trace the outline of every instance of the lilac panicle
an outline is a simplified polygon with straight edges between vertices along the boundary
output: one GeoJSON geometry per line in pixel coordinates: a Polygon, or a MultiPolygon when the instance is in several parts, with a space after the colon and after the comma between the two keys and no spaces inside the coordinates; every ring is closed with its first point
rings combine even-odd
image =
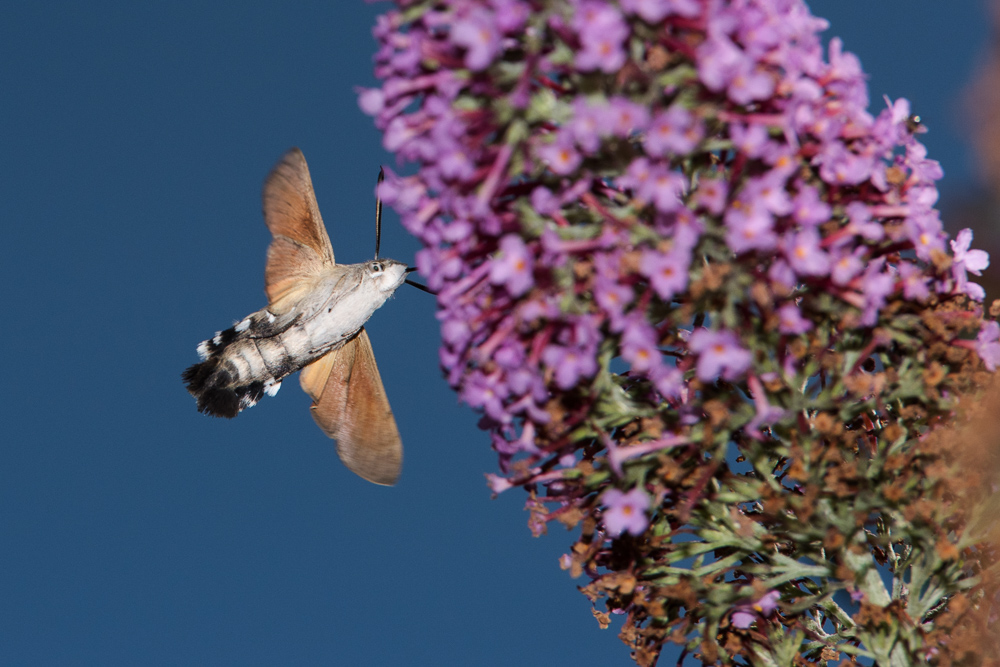
{"type": "Polygon", "coordinates": [[[906,99],[871,112],[860,62],[834,37],[825,52],[818,33],[828,25],[799,0],[398,0],[376,26],[378,88],[359,91],[359,105],[383,132],[383,146],[416,169],[407,177],[390,172],[381,194],[423,245],[415,261],[437,296],[442,369],[462,400],[481,412],[503,474],[488,476],[491,490],[527,489],[532,531],[541,533],[552,519],[583,528],[580,540],[563,562],[573,575],[592,578],[584,593],[627,615],[624,634],[640,664],[653,664],[664,641],[687,641],[711,663],[720,651],[769,650],[772,639],[748,629],[756,622],[783,623],[793,637],[809,636],[802,654],[866,641],[863,627],[850,628],[808,579],[882,598],[850,555],[893,540],[840,533],[917,486],[908,486],[852,511],[879,477],[869,470],[861,488],[844,461],[885,461],[880,448],[916,447],[951,414],[957,375],[1000,366],[1000,327],[982,318],[983,289],[969,280],[989,264],[967,229],[950,241],[935,207],[941,169],[912,132],[906,99]],[[786,595],[789,611],[776,615],[776,601],[786,595]]]}

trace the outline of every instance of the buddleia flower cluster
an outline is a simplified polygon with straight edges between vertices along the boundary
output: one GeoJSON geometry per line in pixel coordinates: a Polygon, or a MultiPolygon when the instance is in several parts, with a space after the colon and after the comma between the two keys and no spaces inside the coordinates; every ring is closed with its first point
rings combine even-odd
{"type": "Polygon", "coordinates": [[[640,665],[654,665],[667,642],[677,644],[683,660],[706,664],[825,665],[830,659],[887,665],[964,664],[954,638],[984,599],[976,576],[991,552],[968,535],[945,440],[930,436],[953,420],[957,395],[977,389],[1000,362],[1000,325],[983,319],[983,289],[972,280],[989,264],[967,229],[950,240],[935,208],[942,169],[917,139],[923,129],[900,98],[871,113],[861,63],[834,38],[824,50],[818,34],[828,26],[798,0],[401,0],[377,21],[375,69],[382,87],[360,91],[359,101],[405,169],[391,174],[380,193],[423,244],[416,263],[437,296],[442,368],[463,401],[480,412],[500,466],[488,480],[495,494],[516,486],[527,490],[531,531],[540,535],[555,520],[578,536],[560,563],[581,585],[602,627],[621,617],[621,636],[640,665]]]}

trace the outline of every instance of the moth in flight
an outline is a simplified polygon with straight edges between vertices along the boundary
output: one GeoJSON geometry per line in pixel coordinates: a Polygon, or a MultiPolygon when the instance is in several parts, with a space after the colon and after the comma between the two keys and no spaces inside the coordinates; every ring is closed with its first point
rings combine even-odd
{"type": "Polygon", "coordinates": [[[263,214],[273,239],[268,249],[265,273],[265,288],[269,305],[198,345],[197,351],[202,360],[185,371],[182,377],[200,412],[213,416],[233,418],[242,410],[256,404],[266,394],[274,396],[287,376],[301,369],[300,384],[312,400],[311,414],[325,434],[337,441],[337,453],[348,468],[368,481],[389,486],[397,481],[401,470],[402,443],[376,364],[370,340],[363,325],[406,279],[407,265],[393,260],[377,258],[381,203],[377,205],[376,259],[361,264],[335,264],[333,249],[319,211],[307,164],[301,151],[293,147],[274,167],[263,186],[263,214]]]}

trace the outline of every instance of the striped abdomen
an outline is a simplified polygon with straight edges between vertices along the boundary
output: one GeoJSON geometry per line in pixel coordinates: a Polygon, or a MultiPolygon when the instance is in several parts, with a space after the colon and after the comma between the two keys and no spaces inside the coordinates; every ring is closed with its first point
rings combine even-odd
{"type": "Polygon", "coordinates": [[[198,346],[198,352],[203,361],[188,368],[182,376],[189,392],[196,398],[199,411],[210,415],[229,418],[235,417],[241,410],[254,405],[266,394],[273,396],[279,390],[282,379],[314,360],[330,349],[315,349],[305,327],[296,326],[296,321],[282,323],[266,309],[248,317],[233,327],[221,332],[198,346]]]}

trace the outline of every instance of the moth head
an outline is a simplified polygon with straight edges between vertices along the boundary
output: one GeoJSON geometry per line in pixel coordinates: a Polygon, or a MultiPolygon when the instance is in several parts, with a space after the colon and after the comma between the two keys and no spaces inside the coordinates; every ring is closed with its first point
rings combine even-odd
{"type": "Polygon", "coordinates": [[[392,293],[404,282],[407,268],[406,264],[390,259],[377,259],[369,261],[365,265],[365,271],[368,277],[375,285],[380,292],[385,292],[392,293]]]}

